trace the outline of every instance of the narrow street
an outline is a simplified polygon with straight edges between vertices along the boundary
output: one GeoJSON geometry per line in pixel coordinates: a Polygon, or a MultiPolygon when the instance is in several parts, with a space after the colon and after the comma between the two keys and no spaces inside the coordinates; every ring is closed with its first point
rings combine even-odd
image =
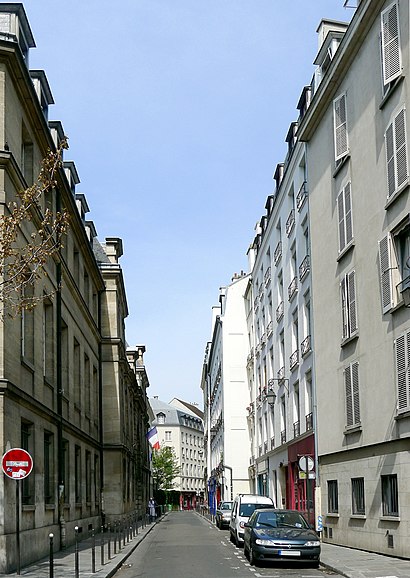
{"type": "Polygon", "coordinates": [[[288,562],[281,564],[267,563],[265,567],[251,567],[241,548],[237,548],[229,541],[229,531],[219,530],[206,519],[193,512],[172,512],[160,522],[127,560],[122,568],[115,574],[115,578],[192,578],[196,577],[219,578],[280,577],[317,578],[338,575],[324,569],[314,570],[307,565],[293,565],[288,562]]]}

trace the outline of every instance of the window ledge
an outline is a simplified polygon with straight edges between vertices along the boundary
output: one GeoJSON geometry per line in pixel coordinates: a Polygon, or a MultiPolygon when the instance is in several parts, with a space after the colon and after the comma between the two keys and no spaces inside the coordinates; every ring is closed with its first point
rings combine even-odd
{"type": "Polygon", "coordinates": [[[387,210],[396,200],[403,192],[407,190],[410,185],[410,178],[408,178],[407,181],[402,184],[397,191],[390,196],[387,200],[385,204],[385,210],[387,210]]]}
{"type": "Polygon", "coordinates": [[[54,510],[56,509],[56,505],[54,504],[47,504],[46,502],[45,507],[45,509],[48,510],[54,510]]]}
{"type": "Polygon", "coordinates": [[[380,519],[380,521],[396,522],[399,523],[400,521],[400,517],[398,516],[381,516],[380,519]]]}
{"type": "Polygon", "coordinates": [[[34,373],[35,369],[34,364],[27,359],[26,357],[22,356],[21,359],[21,363],[30,371],[34,373]]]}
{"type": "Polygon", "coordinates": [[[340,516],[340,514],[338,513],[326,513],[326,517],[337,518],[341,517],[340,516]]]}
{"type": "Polygon", "coordinates": [[[380,104],[379,105],[379,109],[381,110],[385,105],[388,101],[393,93],[394,93],[396,89],[401,83],[404,79],[404,75],[402,72],[401,76],[400,76],[390,83],[386,93],[384,94],[380,104]]]}
{"type": "Polygon", "coordinates": [[[34,504],[23,504],[22,507],[22,511],[25,512],[35,511],[36,509],[36,505],[34,504]]]}
{"type": "Polygon", "coordinates": [[[368,517],[364,514],[351,514],[350,517],[352,519],[366,520],[367,518],[368,517]]]}
{"type": "Polygon", "coordinates": [[[354,239],[351,241],[350,241],[348,245],[347,245],[340,251],[336,260],[339,261],[348,253],[354,248],[355,244],[354,239]]]}
{"type": "Polygon", "coordinates": [[[410,409],[409,409],[407,410],[406,410],[398,412],[394,418],[396,420],[400,420],[408,418],[410,418],[410,409]]]}
{"type": "Polygon", "coordinates": [[[358,425],[350,426],[346,426],[344,431],[344,435],[347,435],[357,433],[362,431],[362,427],[361,424],[356,424],[358,425]]]}
{"type": "Polygon", "coordinates": [[[359,338],[358,332],[355,333],[355,334],[346,338],[342,340],[341,345],[341,347],[343,347],[355,340],[359,338]]]}
{"type": "Polygon", "coordinates": [[[349,151],[345,154],[346,155],[337,161],[332,177],[335,178],[338,174],[343,166],[347,163],[350,158],[350,151],[349,151]]]}

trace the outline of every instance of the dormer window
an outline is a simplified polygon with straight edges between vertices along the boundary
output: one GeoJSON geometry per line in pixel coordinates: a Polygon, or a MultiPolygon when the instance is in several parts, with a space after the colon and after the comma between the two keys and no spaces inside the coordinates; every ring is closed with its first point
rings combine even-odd
{"type": "Polygon", "coordinates": [[[42,70],[33,70],[29,72],[33,82],[33,83],[42,111],[46,119],[48,119],[48,110],[50,104],[54,104],[54,100],[44,71],[42,70]]]}
{"type": "Polygon", "coordinates": [[[158,425],[165,424],[165,419],[166,417],[164,413],[162,412],[161,412],[156,415],[157,419],[157,423],[158,425]]]}
{"type": "Polygon", "coordinates": [[[64,171],[66,175],[69,186],[70,189],[72,194],[75,195],[75,188],[77,184],[79,184],[80,180],[74,163],[73,161],[64,161],[63,163],[64,171]]]}
{"type": "Polygon", "coordinates": [[[17,4],[5,3],[0,5],[0,39],[18,43],[23,57],[28,67],[29,48],[35,47],[35,43],[23,5],[19,3],[17,4]]]}

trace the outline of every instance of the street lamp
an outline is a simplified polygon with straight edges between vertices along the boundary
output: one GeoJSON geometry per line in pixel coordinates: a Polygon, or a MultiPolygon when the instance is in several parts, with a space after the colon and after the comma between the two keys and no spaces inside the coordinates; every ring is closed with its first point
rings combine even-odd
{"type": "Polygon", "coordinates": [[[289,380],[286,378],[271,378],[268,382],[268,387],[267,392],[265,396],[265,398],[270,406],[273,408],[277,397],[277,395],[274,390],[273,387],[276,382],[280,385],[282,385],[283,384],[289,396],[289,390],[288,386],[289,380]]]}

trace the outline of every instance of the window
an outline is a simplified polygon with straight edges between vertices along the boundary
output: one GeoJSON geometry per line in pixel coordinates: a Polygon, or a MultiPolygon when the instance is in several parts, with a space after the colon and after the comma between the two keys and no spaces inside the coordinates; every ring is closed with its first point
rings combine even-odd
{"type": "Polygon", "coordinates": [[[398,483],[396,474],[391,474],[387,475],[381,475],[382,497],[382,512],[383,516],[395,516],[395,517],[399,515],[398,500],[398,483]]]}
{"type": "Polygon", "coordinates": [[[397,382],[398,407],[398,411],[406,411],[410,410],[410,374],[409,370],[410,358],[410,331],[407,332],[399,336],[395,341],[396,378],[397,382]]]}
{"type": "Polygon", "coordinates": [[[43,306],[43,373],[44,377],[49,383],[53,384],[54,378],[54,358],[53,349],[54,345],[53,328],[53,307],[51,302],[45,299],[43,306]]]}
{"type": "Polygon", "coordinates": [[[345,397],[346,403],[346,422],[347,426],[351,426],[360,424],[360,410],[359,387],[359,366],[358,362],[354,362],[347,367],[344,371],[345,397]]]}
{"type": "Polygon", "coordinates": [[[336,163],[348,154],[348,141],[347,124],[346,101],[346,94],[342,94],[333,101],[334,138],[335,158],[336,163]]]}
{"type": "Polygon", "coordinates": [[[171,441],[171,431],[165,431],[165,441],[169,441],[167,442],[171,441]]]}
{"type": "MultiPolygon", "coordinates": [[[[27,451],[33,457],[34,444],[33,433],[34,427],[32,422],[21,421],[21,448],[27,451]]],[[[31,504],[35,504],[34,493],[34,473],[33,473],[22,480],[22,502],[24,505],[31,504]]]]}
{"type": "MultiPolygon", "coordinates": [[[[33,362],[34,360],[34,314],[33,310],[23,309],[21,315],[21,355],[26,361],[33,362]]],[[[23,289],[23,303],[28,303],[34,302],[34,289],[33,285],[27,283],[23,289]]]]}
{"type": "Polygon", "coordinates": [[[63,490],[62,499],[63,503],[69,503],[69,478],[70,474],[69,463],[69,443],[66,439],[62,439],[62,476],[63,490]]]}
{"type": "Polygon", "coordinates": [[[356,302],[355,275],[355,271],[352,271],[343,278],[341,282],[341,292],[342,314],[342,338],[345,339],[349,338],[355,335],[358,329],[357,322],[356,302]]]}
{"type": "Polygon", "coordinates": [[[407,217],[405,222],[395,230],[395,232],[389,233],[379,241],[379,258],[381,287],[382,307],[383,313],[385,313],[398,304],[402,298],[400,293],[407,287],[410,282],[410,227],[407,223],[407,217]]]}
{"type": "Polygon", "coordinates": [[[327,484],[328,490],[328,513],[338,513],[338,484],[337,480],[328,480],[327,484]]]}
{"type": "Polygon", "coordinates": [[[75,466],[74,470],[75,484],[75,502],[80,503],[82,498],[81,485],[81,450],[80,446],[75,445],[75,466]]]}
{"type": "Polygon", "coordinates": [[[401,75],[402,66],[401,65],[401,58],[398,2],[396,1],[381,13],[381,37],[382,59],[382,63],[383,83],[385,87],[401,75]]]}
{"type": "Polygon", "coordinates": [[[353,239],[352,213],[351,198],[351,183],[349,182],[340,192],[337,199],[339,230],[339,252],[342,252],[350,243],[353,239]]]}
{"type": "Polygon", "coordinates": [[[158,413],[157,416],[157,423],[160,425],[165,423],[165,414],[161,413],[158,413]]]}
{"type": "Polygon", "coordinates": [[[53,438],[53,434],[49,432],[45,432],[44,435],[44,500],[46,504],[50,504],[54,502],[54,457],[53,453],[54,449],[53,444],[54,440],[53,438]]]}
{"type": "Polygon", "coordinates": [[[409,177],[408,168],[406,134],[406,127],[405,110],[403,107],[396,115],[393,120],[387,128],[385,135],[385,143],[387,170],[387,181],[388,191],[387,198],[389,198],[399,190],[401,186],[407,182],[409,177]]]}
{"type": "Polygon", "coordinates": [[[351,478],[352,500],[352,515],[365,515],[365,506],[364,483],[364,478],[351,478]]]}
{"type": "Polygon", "coordinates": [[[75,397],[74,401],[78,408],[80,407],[81,401],[81,368],[80,349],[80,345],[78,341],[74,337],[73,351],[74,349],[74,387],[75,397]]]}
{"type": "Polygon", "coordinates": [[[85,454],[85,473],[86,495],[86,501],[87,503],[91,503],[91,493],[92,483],[91,460],[91,452],[87,450],[85,454]]]}

